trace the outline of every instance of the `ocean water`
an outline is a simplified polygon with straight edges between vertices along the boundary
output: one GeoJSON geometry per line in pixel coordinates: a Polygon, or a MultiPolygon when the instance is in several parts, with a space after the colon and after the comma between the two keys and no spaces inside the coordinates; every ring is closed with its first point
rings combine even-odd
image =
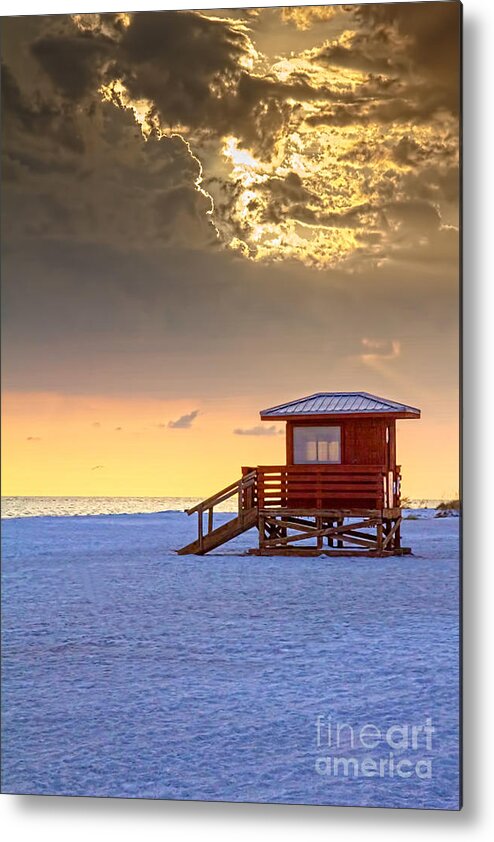
{"type": "MultiPolygon", "coordinates": [[[[45,517],[103,515],[115,515],[149,513],[156,513],[170,511],[183,511],[194,506],[204,497],[93,497],[73,496],[39,497],[19,496],[11,497],[2,497],[1,518],[45,517]]],[[[218,511],[228,512],[235,511],[237,507],[237,497],[233,498],[214,508],[218,511]]]]}
{"type": "Polygon", "coordinates": [[[414,555],[400,558],[261,558],[245,554],[256,538],[250,531],[205,557],[178,556],[174,550],[193,539],[197,520],[177,511],[80,517],[18,517],[3,521],[2,601],[3,739],[2,790],[11,793],[26,793],[456,809],[459,805],[459,709],[458,518],[436,519],[429,512],[403,523],[403,539],[414,555]],[[385,763],[383,775],[328,773],[327,756],[349,761],[385,763]],[[421,735],[417,746],[400,744],[400,728],[424,728],[429,720],[434,731],[430,746],[421,735]],[[351,735],[370,722],[381,736],[371,750],[351,735]],[[346,727],[338,746],[327,747],[328,722],[346,727]],[[396,730],[392,748],[384,737],[390,728],[396,730]],[[405,777],[395,771],[403,760],[405,777]]]}
{"type": "MultiPolygon", "coordinates": [[[[42,496],[2,496],[1,518],[11,518],[103,515],[153,513],[172,511],[183,511],[196,505],[204,497],[110,497],[58,496],[54,497],[42,496]]],[[[410,500],[409,507],[415,509],[434,509],[441,500],[410,500]]],[[[214,508],[217,512],[234,512],[237,507],[237,499],[235,496],[214,508]]]]}

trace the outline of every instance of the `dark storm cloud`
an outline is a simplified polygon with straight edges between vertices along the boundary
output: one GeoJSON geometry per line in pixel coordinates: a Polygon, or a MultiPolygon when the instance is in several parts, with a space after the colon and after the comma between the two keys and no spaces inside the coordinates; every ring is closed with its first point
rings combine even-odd
{"type": "Polygon", "coordinates": [[[435,100],[438,110],[441,106],[456,114],[459,106],[459,55],[460,43],[459,34],[461,7],[458,2],[422,2],[413,4],[407,3],[366,4],[354,7],[355,17],[372,32],[384,27],[390,40],[399,43],[399,35],[406,40],[401,48],[411,70],[423,81],[424,85],[419,87],[424,95],[428,93],[429,105],[431,99],[435,100]]]}
{"type": "Polygon", "coordinates": [[[354,101],[340,101],[323,109],[307,118],[308,125],[361,126],[368,126],[374,122],[382,125],[412,121],[423,124],[428,123],[446,109],[455,115],[456,107],[444,93],[444,89],[432,86],[425,82],[414,84],[396,82],[392,88],[388,85],[384,85],[382,90],[378,89],[382,81],[376,77],[373,87],[367,86],[368,98],[359,98],[354,101]]]}
{"type": "Polygon", "coordinates": [[[178,418],[178,419],[170,421],[167,426],[172,429],[189,429],[192,425],[193,422],[197,417],[199,413],[199,410],[195,410],[178,418]]]}
{"type": "Polygon", "coordinates": [[[91,29],[81,30],[68,20],[55,31],[43,35],[32,43],[32,52],[58,91],[70,102],[92,99],[100,86],[116,79],[121,80],[132,100],[144,100],[150,103],[149,117],[157,118],[162,129],[185,126],[189,131],[219,137],[233,133],[260,156],[268,160],[293,111],[287,101],[331,100],[339,97],[326,86],[314,87],[301,75],[284,84],[273,77],[256,75],[247,71],[245,65],[253,48],[246,33],[226,20],[210,20],[195,12],[141,12],[133,15],[127,28],[113,24],[111,16],[100,16],[91,29]]]}
{"type": "Polygon", "coordinates": [[[181,137],[150,138],[145,144],[135,128],[131,114],[117,109],[108,103],[95,103],[91,116],[79,114],[79,131],[91,148],[91,155],[81,155],[61,150],[55,136],[11,131],[7,132],[4,148],[4,177],[9,176],[5,183],[2,207],[4,227],[11,245],[25,237],[32,239],[65,237],[87,242],[111,242],[127,246],[132,242],[136,247],[189,241],[195,248],[214,243],[217,237],[210,215],[211,199],[195,186],[200,176],[200,166],[181,137]]]}
{"type": "MultiPolygon", "coordinates": [[[[214,23],[195,13],[142,13],[133,17],[127,30],[115,16],[104,16],[83,33],[68,18],[40,20],[36,32],[25,24],[33,71],[24,72],[22,51],[10,55],[4,83],[4,312],[9,314],[4,337],[8,354],[6,385],[20,389],[113,394],[165,394],[186,399],[205,392],[230,396],[237,387],[253,394],[272,387],[274,369],[278,387],[306,394],[306,378],[338,378],[341,361],[361,352],[360,337],[367,334],[369,321],[392,325],[394,334],[437,338],[437,326],[454,322],[456,302],[450,291],[456,270],[457,231],[443,225],[445,205],[454,209],[458,179],[453,126],[441,123],[435,103],[446,103],[444,73],[429,70],[438,59],[412,50],[413,38],[397,14],[382,22],[366,11],[348,17],[360,35],[354,57],[366,79],[355,91],[294,69],[283,82],[271,72],[262,77],[244,66],[250,48],[247,35],[226,22],[214,23]],[[272,265],[255,264],[219,248],[214,223],[231,219],[233,202],[244,194],[244,184],[226,180],[222,151],[223,135],[231,133],[269,165],[278,140],[301,121],[309,105],[314,125],[350,125],[352,140],[326,170],[318,170],[330,141],[317,145],[316,132],[302,136],[314,182],[288,167],[262,181],[243,218],[248,222],[256,201],[262,201],[266,220],[282,228],[288,218],[306,227],[327,226],[327,243],[346,227],[358,241],[353,275],[325,267],[319,275],[287,258],[281,249],[272,265]],[[183,123],[183,134],[143,140],[132,113],[102,100],[97,87],[121,77],[134,97],[147,97],[162,126],[183,123]],[[423,122],[427,111],[440,129],[434,141],[387,131],[408,114],[414,125],[423,122]],[[358,275],[367,253],[389,261],[358,275]],[[375,140],[367,127],[374,121],[385,128],[375,140]],[[218,187],[214,214],[206,190],[218,187]],[[379,44],[372,48],[372,27],[381,32],[379,44]],[[299,361],[296,373],[282,359],[299,361]],[[405,37],[411,43],[393,53],[405,37]]],[[[448,369],[451,343],[436,350],[448,369]]],[[[248,238],[248,228],[232,218],[232,231],[248,238]]],[[[425,377],[430,359],[418,349],[425,377]]],[[[447,45],[438,51],[447,65],[447,45]]]]}
{"type": "Polygon", "coordinates": [[[388,219],[396,222],[407,230],[412,230],[419,233],[435,231],[440,228],[441,219],[438,210],[430,203],[418,201],[409,201],[389,203],[385,208],[385,212],[388,219]]]}
{"type": "Polygon", "coordinates": [[[249,55],[249,42],[245,33],[225,20],[210,20],[195,12],[143,12],[132,15],[128,27],[122,27],[110,16],[95,17],[93,27],[81,31],[74,23],[66,20],[62,27],[39,38],[32,44],[32,51],[58,91],[71,100],[92,98],[100,85],[118,78],[124,83],[132,99],[150,101],[152,113],[157,116],[163,128],[185,125],[189,128],[224,133],[243,120],[243,111],[249,99],[249,92],[239,92],[239,84],[243,78],[242,62],[249,55]]]}
{"type": "Polygon", "coordinates": [[[164,12],[156,14],[144,12],[133,16],[118,45],[117,66],[132,96],[151,100],[159,111],[165,124],[185,123],[190,126],[207,125],[210,115],[217,110],[218,93],[224,93],[229,83],[239,76],[239,61],[248,53],[246,35],[225,22],[211,21],[193,12],[164,12]],[[213,92],[213,84],[219,85],[219,91],[213,92]]]}
{"type": "MultiPolygon", "coordinates": [[[[269,159],[293,112],[295,102],[349,102],[358,99],[367,100],[373,93],[366,82],[356,94],[333,89],[326,84],[313,85],[305,73],[294,70],[289,80],[283,82],[269,74],[259,75],[245,69],[253,47],[246,32],[226,20],[210,20],[195,12],[143,12],[132,15],[128,28],[115,24],[111,16],[100,16],[91,29],[81,30],[68,20],[55,32],[43,35],[32,44],[32,51],[58,91],[72,102],[94,97],[99,86],[115,79],[121,80],[132,100],[144,100],[150,103],[149,117],[157,118],[163,130],[178,126],[217,137],[233,133],[263,159],[269,159]]],[[[321,64],[329,60],[323,49],[318,55],[321,64]]],[[[389,59],[383,60],[382,66],[389,69],[389,59]]]]}
{"type": "MultiPolygon", "coordinates": [[[[126,26],[119,15],[92,15],[77,23],[69,17],[41,19],[40,32],[30,42],[30,53],[52,86],[41,95],[23,92],[9,70],[6,79],[6,101],[16,127],[5,150],[4,170],[14,186],[6,198],[9,238],[64,237],[148,246],[158,242],[167,245],[215,246],[235,237],[249,245],[250,225],[249,215],[235,212],[246,185],[226,177],[215,192],[216,208],[202,186],[201,159],[208,142],[218,158],[226,135],[235,135],[239,148],[246,147],[261,161],[270,163],[291,128],[305,119],[305,126],[350,128],[426,123],[451,104],[450,92],[458,87],[444,71],[454,40],[455,4],[429,3],[433,8],[430,20],[417,3],[413,16],[399,4],[348,7],[347,18],[354,31],[309,52],[312,64],[320,68],[346,67],[363,73],[360,83],[344,87],[334,76],[308,72],[307,66],[293,61],[289,75],[281,79],[273,70],[250,70],[254,36],[244,23],[209,19],[199,12],[145,12],[131,15],[126,26]],[[120,79],[131,100],[149,103],[148,121],[168,132],[174,126],[184,137],[142,140],[133,127],[133,115],[101,102],[100,86],[120,79]]],[[[425,201],[426,183],[405,173],[399,184],[395,172],[373,181],[378,197],[369,202],[332,203],[330,194],[323,204],[319,192],[294,173],[259,184],[249,205],[261,224],[282,226],[290,219],[293,223],[335,229],[369,227],[369,213],[379,216],[383,204],[397,189],[402,200],[405,181],[412,201],[414,185],[425,201]]],[[[394,163],[419,171],[432,151],[413,140],[387,150],[394,163]]],[[[453,183],[443,164],[434,183],[439,193],[453,183]]],[[[374,165],[380,151],[367,143],[368,165],[374,165]]],[[[113,104],[126,105],[118,88],[113,90],[113,104]]],[[[362,242],[372,232],[360,231],[362,242]]],[[[255,257],[255,246],[247,250],[255,257]]]]}
{"type": "Polygon", "coordinates": [[[355,32],[350,44],[334,43],[327,44],[319,50],[315,51],[313,60],[320,64],[337,67],[343,67],[373,74],[390,74],[395,73],[404,67],[404,61],[394,49],[392,34],[389,29],[383,26],[375,26],[371,33],[355,32]]]}
{"type": "Polygon", "coordinates": [[[330,125],[342,127],[346,126],[368,126],[372,123],[377,123],[385,125],[397,122],[406,122],[411,120],[421,123],[427,123],[442,106],[435,92],[420,91],[409,88],[402,95],[390,100],[381,101],[378,97],[374,102],[339,103],[334,106],[309,117],[306,122],[311,126],[330,125]],[[406,96],[413,96],[411,100],[406,96]]]}
{"type": "Polygon", "coordinates": [[[132,97],[146,97],[163,127],[178,123],[217,135],[243,123],[246,135],[253,144],[259,136],[268,156],[289,111],[274,100],[269,107],[261,107],[259,120],[255,118],[256,104],[242,82],[243,72],[239,63],[249,50],[245,34],[224,22],[210,21],[195,13],[134,14],[128,29],[123,28],[115,16],[92,16],[91,27],[81,31],[69,17],[40,20],[40,32],[29,49],[52,84],[52,91],[23,92],[8,66],[3,76],[7,141],[4,145],[4,174],[14,185],[5,198],[4,212],[9,239],[69,236],[77,239],[148,243],[214,245],[218,237],[211,217],[212,199],[198,187],[202,166],[181,137],[152,138],[145,144],[134,126],[133,115],[100,102],[99,86],[116,78],[123,79],[132,97]],[[89,156],[82,155],[87,145],[92,150],[89,156]]]}
{"type": "Polygon", "coordinates": [[[312,52],[311,60],[318,65],[346,68],[369,74],[368,102],[340,102],[311,117],[308,122],[312,125],[334,125],[338,126],[365,125],[376,121],[383,124],[411,120],[426,122],[443,111],[457,115],[459,106],[459,25],[460,5],[455,2],[422,2],[355,5],[345,7],[355,31],[312,52]]]}
{"type": "MultiPolygon", "coordinates": [[[[38,138],[48,137],[55,145],[64,147],[68,150],[79,154],[84,151],[84,146],[77,130],[76,122],[71,104],[52,101],[48,101],[40,95],[30,99],[22,91],[10,67],[2,62],[1,73],[1,98],[3,115],[2,124],[2,132],[4,140],[4,144],[18,137],[19,130],[33,138],[38,138]]],[[[33,166],[43,166],[42,160],[32,157],[33,166]]],[[[17,151],[18,157],[22,157],[22,149],[17,151]]],[[[9,145],[14,146],[14,142],[9,145]]]]}
{"type": "Polygon", "coordinates": [[[67,99],[78,101],[89,95],[93,95],[100,83],[103,75],[103,64],[106,59],[110,59],[115,45],[113,41],[100,30],[96,39],[92,32],[80,32],[67,21],[61,25],[55,24],[54,28],[59,27],[58,33],[48,34],[35,40],[31,48],[33,54],[56,87],[67,99]]]}

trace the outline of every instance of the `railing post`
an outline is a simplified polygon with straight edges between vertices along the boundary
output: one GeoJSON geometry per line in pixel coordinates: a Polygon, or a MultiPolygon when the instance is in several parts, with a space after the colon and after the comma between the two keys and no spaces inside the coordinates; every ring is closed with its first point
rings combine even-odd
{"type": "MultiPolygon", "coordinates": [[[[339,549],[343,548],[344,544],[344,540],[342,537],[338,537],[337,541],[336,542],[336,547],[339,549]]],[[[339,517],[336,522],[336,526],[339,527],[343,526],[344,522],[344,517],[339,517]]],[[[340,533],[337,534],[340,535],[340,533]]]]}
{"type": "Polygon", "coordinates": [[[400,515],[397,521],[397,527],[395,532],[393,549],[400,549],[401,545],[401,523],[402,519],[400,515]]]}
{"type": "MultiPolygon", "coordinates": [[[[317,535],[316,542],[317,549],[322,549],[323,547],[323,536],[321,535],[317,535]]],[[[322,518],[320,517],[316,517],[316,527],[317,531],[322,529],[322,518]]]]}
{"type": "Polygon", "coordinates": [[[257,488],[258,508],[263,510],[264,506],[264,475],[262,471],[258,470],[257,479],[257,488]]]}
{"type": "Polygon", "coordinates": [[[214,530],[213,529],[213,507],[211,506],[208,511],[208,533],[209,533],[214,530]]]}
{"type": "Polygon", "coordinates": [[[383,548],[383,523],[382,518],[379,518],[379,520],[377,524],[377,548],[378,552],[382,552],[383,548]]]}
{"type": "Polygon", "coordinates": [[[265,518],[261,515],[258,520],[259,540],[259,549],[262,549],[264,547],[265,537],[265,518]]]}
{"type": "Polygon", "coordinates": [[[199,548],[201,552],[203,549],[203,511],[201,508],[198,512],[198,536],[199,548]]]}

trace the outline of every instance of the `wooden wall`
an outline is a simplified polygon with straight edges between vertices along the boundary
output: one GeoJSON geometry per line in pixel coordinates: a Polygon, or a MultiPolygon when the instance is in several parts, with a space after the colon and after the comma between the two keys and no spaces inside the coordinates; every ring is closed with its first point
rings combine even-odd
{"type": "Polygon", "coordinates": [[[355,465],[382,465],[392,469],[396,464],[395,437],[395,420],[378,418],[352,418],[338,420],[334,419],[321,421],[309,420],[305,423],[300,421],[288,421],[286,430],[287,464],[293,464],[293,426],[341,426],[342,464],[355,465]],[[389,426],[389,442],[386,441],[386,430],[389,426]]]}

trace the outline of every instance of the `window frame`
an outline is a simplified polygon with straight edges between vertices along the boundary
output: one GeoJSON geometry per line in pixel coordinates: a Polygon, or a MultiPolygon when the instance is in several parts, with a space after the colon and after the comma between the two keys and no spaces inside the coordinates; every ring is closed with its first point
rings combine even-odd
{"type": "MultiPolygon", "coordinates": [[[[342,464],[343,447],[342,424],[294,424],[292,428],[292,464],[297,465],[338,465],[342,464]],[[315,431],[334,430],[338,430],[339,458],[337,461],[322,460],[317,459],[311,460],[297,461],[296,450],[297,450],[296,437],[298,430],[311,430],[315,431]]],[[[315,442],[317,443],[318,439],[316,435],[315,442]]]]}

